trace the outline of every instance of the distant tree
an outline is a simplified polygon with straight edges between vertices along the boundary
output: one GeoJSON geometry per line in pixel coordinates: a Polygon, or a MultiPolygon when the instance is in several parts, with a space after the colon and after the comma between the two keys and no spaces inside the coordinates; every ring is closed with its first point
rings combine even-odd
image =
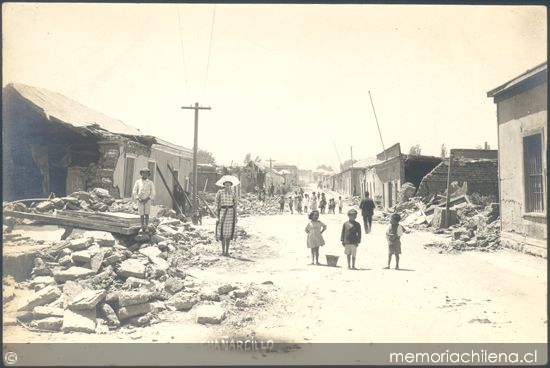
{"type": "Polygon", "coordinates": [[[333,171],[332,167],[327,165],[322,164],[322,165],[317,166],[316,170],[322,170],[333,171]]]}
{"type": "Polygon", "coordinates": [[[443,145],[442,143],[441,148],[441,155],[440,153],[441,158],[445,158],[447,155],[447,149],[444,143],[443,145]]]}
{"type": "Polygon", "coordinates": [[[474,148],[479,150],[483,149],[483,146],[482,145],[478,145],[474,148]]]}
{"type": "Polygon", "coordinates": [[[417,145],[411,147],[409,151],[409,155],[414,155],[418,156],[421,155],[421,148],[419,144],[415,144],[417,145]]]}
{"type": "Polygon", "coordinates": [[[203,149],[199,149],[197,152],[197,163],[202,164],[215,164],[215,159],[212,153],[208,151],[203,149]]]}
{"type": "MultiPolygon", "coordinates": [[[[349,168],[350,166],[351,168],[352,160],[350,159],[346,160],[342,165],[342,170],[345,170],[349,168]]],[[[358,160],[353,160],[353,164],[354,163],[358,162],[358,160]]]]}
{"type": "Polygon", "coordinates": [[[251,160],[251,153],[247,153],[244,159],[244,165],[247,165],[251,160]]]}
{"type": "Polygon", "coordinates": [[[485,150],[489,150],[491,149],[489,143],[487,142],[484,143],[484,148],[485,150]]]}

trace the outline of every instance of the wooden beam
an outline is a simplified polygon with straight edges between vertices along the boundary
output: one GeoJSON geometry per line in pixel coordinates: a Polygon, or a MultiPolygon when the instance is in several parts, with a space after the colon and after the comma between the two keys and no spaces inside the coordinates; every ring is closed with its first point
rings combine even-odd
{"type": "Polygon", "coordinates": [[[174,196],[163,175],[158,165],[156,165],[157,170],[161,179],[167,190],[170,196],[174,202],[177,210],[180,215],[183,215],[183,211],[182,211],[178,202],[174,196]]]}
{"type": "Polygon", "coordinates": [[[167,164],[167,166],[170,172],[175,180],[176,184],[180,190],[181,191],[182,191],[186,200],[191,208],[192,208],[193,205],[187,194],[180,183],[176,175],[175,176],[175,171],[171,166],[170,164],[167,164]]]}
{"type": "Polygon", "coordinates": [[[103,231],[127,235],[133,235],[138,233],[140,226],[134,226],[128,227],[105,223],[84,218],[72,217],[68,217],[57,215],[51,215],[11,211],[4,211],[4,215],[19,218],[23,218],[54,225],[65,227],[79,228],[82,229],[103,231]]]}
{"type": "MultiPolygon", "coordinates": [[[[184,194],[186,198],[189,202],[191,206],[193,206],[192,205],[183,188],[179,182],[179,180],[175,177],[173,168],[168,164],[167,166],[175,178],[176,183],[184,194]]],[[[197,196],[200,201],[206,206],[211,216],[217,218],[216,214],[213,211],[209,206],[205,200],[201,197],[200,196],[197,191],[197,196]]]]}

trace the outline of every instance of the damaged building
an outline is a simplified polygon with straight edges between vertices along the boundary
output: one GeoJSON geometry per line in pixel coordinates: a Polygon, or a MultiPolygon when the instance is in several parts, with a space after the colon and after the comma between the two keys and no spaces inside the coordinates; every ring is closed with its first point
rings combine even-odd
{"type": "Polygon", "coordinates": [[[346,195],[353,196],[359,196],[363,194],[366,188],[365,177],[365,172],[368,168],[377,163],[377,159],[373,157],[354,162],[353,167],[349,167],[341,172],[336,174],[331,177],[333,190],[346,195]]]}
{"type": "Polygon", "coordinates": [[[279,172],[273,168],[259,161],[251,161],[244,167],[244,169],[240,176],[242,190],[245,192],[254,192],[256,187],[267,189],[273,184],[276,189],[285,185],[285,177],[279,172]]]}
{"type": "Polygon", "coordinates": [[[435,167],[441,163],[442,159],[438,157],[419,155],[402,154],[399,142],[377,155],[377,163],[370,166],[364,169],[363,180],[363,188],[370,193],[372,198],[382,207],[386,209],[396,205],[398,198],[398,194],[403,184],[408,183],[412,183],[417,189],[425,175],[432,171],[435,167]]]}
{"type": "Polygon", "coordinates": [[[175,179],[187,187],[192,164],[192,153],[189,149],[143,134],[137,129],[85,106],[58,93],[21,84],[12,83],[3,88],[3,134],[4,196],[5,200],[44,198],[54,193],[58,198],[77,191],[103,188],[116,198],[131,197],[134,182],[138,179],[140,167],[150,167],[157,194],[154,203],[170,207],[174,205],[166,187],[158,176],[157,167],[161,169],[168,186],[176,187],[175,179]],[[168,168],[168,164],[173,168],[174,177],[168,168]]]}
{"type": "Polygon", "coordinates": [[[499,180],[501,220],[501,241],[503,245],[543,256],[547,256],[547,161],[547,63],[546,61],[487,93],[488,97],[492,97],[497,108],[497,119],[499,146],[499,180]]]}
{"type": "MultiPolygon", "coordinates": [[[[498,150],[472,149],[450,149],[450,155],[453,159],[452,160],[450,181],[455,183],[464,189],[464,194],[476,194],[486,197],[492,202],[496,201],[498,197],[498,150]]],[[[416,195],[425,197],[446,192],[449,169],[449,158],[447,158],[436,167],[423,178],[418,187],[416,195]]]]}

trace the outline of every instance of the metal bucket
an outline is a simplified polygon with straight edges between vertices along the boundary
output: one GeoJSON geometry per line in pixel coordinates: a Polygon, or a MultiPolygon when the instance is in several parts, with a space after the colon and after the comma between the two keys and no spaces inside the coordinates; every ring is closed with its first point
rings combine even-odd
{"type": "Polygon", "coordinates": [[[338,262],[339,256],[330,255],[326,255],[327,265],[329,266],[336,267],[338,262]]]}

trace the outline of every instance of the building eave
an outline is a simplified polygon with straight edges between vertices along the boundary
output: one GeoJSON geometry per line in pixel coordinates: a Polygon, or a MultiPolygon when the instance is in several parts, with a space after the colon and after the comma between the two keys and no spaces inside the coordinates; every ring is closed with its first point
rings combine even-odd
{"type": "Polygon", "coordinates": [[[546,74],[547,76],[547,63],[546,61],[526,71],[518,76],[499,86],[487,92],[487,97],[496,97],[510,91],[534,80],[540,78],[542,83],[546,74]]]}

